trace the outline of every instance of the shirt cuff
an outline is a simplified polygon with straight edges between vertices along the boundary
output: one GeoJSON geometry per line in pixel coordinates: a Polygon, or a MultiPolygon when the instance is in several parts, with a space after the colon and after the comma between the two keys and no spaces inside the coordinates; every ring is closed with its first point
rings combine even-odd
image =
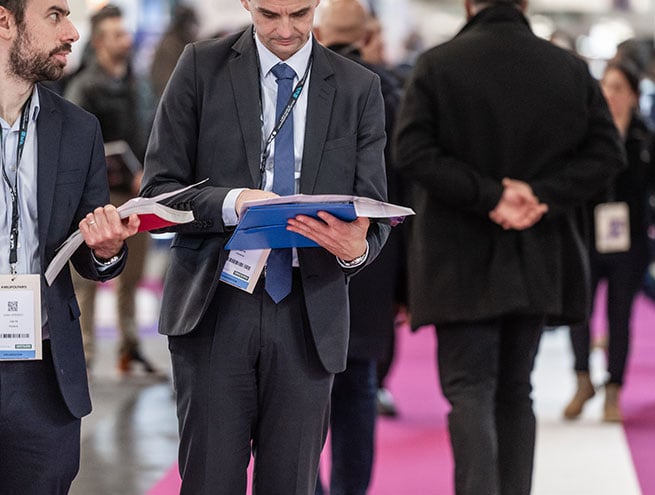
{"type": "Polygon", "coordinates": [[[240,193],[246,189],[244,188],[237,188],[229,191],[226,196],[223,202],[222,211],[222,219],[225,226],[234,226],[238,224],[239,218],[235,208],[237,199],[240,193]]]}
{"type": "Polygon", "coordinates": [[[369,245],[367,240],[366,243],[366,249],[364,254],[350,261],[346,261],[342,259],[337,257],[337,261],[339,265],[343,268],[352,269],[360,266],[364,264],[368,258],[369,250],[369,245]]]}
{"type": "Polygon", "coordinates": [[[114,266],[122,260],[125,254],[126,250],[122,249],[118,255],[114,256],[108,260],[104,262],[99,261],[95,256],[92,250],[91,254],[97,270],[99,273],[103,273],[108,270],[114,266]]]}

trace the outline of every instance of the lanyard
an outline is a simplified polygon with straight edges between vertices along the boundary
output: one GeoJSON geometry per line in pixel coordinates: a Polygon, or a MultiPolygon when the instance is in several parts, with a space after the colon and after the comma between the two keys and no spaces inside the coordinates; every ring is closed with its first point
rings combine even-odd
{"type": "MultiPolygon", "coordinates": [[[[281,114],[277,123],[265,142],[260,165],[260,173],[263,175],[265,171],[266,163],[270,150],[270,146],[278,133],[291,113],[303,90],[313,61],[313,56],[310,56],[305,72],[293,90],[284,110],[281,114]]],[[[261,89],[260,91],[260,103],[261,101],[261,89]]]]}
{"type": "MultiPolygon", "coordinates": [[[[29,110],[31,102],[31,96],[26,102],[22,109],[17,147],[16,170],[16,176],[13,186],[6,172],[4,153],[2,149],[2,168],[3,178],[10,190],[12,205],[12,210],[10,234],[10,253],[9,260],[12,275],[16,273],[17,253],[18,244],[19,222],[18,185],[19,167],[26,140],[29,121],[29,110]]],[[[0,141],[2,141],[2,131],[0,127],[0,141]]]]}

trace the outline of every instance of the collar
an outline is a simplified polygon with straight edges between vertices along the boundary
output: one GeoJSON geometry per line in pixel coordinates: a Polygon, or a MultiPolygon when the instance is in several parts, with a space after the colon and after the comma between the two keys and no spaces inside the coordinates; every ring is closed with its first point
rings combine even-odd
{"type": "Polygon", "coordinates": [[[260,62],[261,72],[260,76],[263,78],[267,76],[272,68],[282,61],[294,69],[298,78],[301,78],[305,71],[311,55],[312,50],[313,36],[311,33],[307,42],[292,56],[288,59],[283,61],[262,44],[255,32],[254,37],[260,62]]]}
{"type": "Polygon", "coordinates": [[[526,17],[520,9],[512,5],[505,5],[499,4],[497,5],[493,5],[484,8],[469,20],[459,33],[460,34],[470,29],[475,26],[500,22],[514,22],[522,24],[530,30],[530,25],[526,17]]]}
{"type": "MultiPolygon", "coordinates": [[[[36,122],[39,112],[40,108],[40,104],[39,93],[36,85],[35,85],[32,92],[30,108],[31,118],[30,120],[36,122]]],[[[11,128],[6,121],[5,123],[4,119],[0,118],[0,122],[2,126],[3,131],[18,131],[20,127],[21,123],[20,122],[21,118],[19,117],[11,128]]]]}

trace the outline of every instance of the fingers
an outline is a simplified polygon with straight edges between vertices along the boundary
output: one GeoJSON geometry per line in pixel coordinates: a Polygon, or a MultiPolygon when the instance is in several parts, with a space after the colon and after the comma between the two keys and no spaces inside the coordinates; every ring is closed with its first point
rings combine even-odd
{"type": "Polygon", "coordinates": [[[80,231],[86,244],[92,249],[98,258],[108,259],[120,252],[126,239],[137,232],[140,222],[137,215],[131,215],[125,222],[121,219],[117,209],[112,205],[105,205],[107,206],[97,208],[80,221],[79,225],[80,231]]]}
{"type": "Polygon", "coordinates": [[[262,199],[268,199],[280,196],[278,194],[257,189],[246,189],[241,191],[237,197],[235,204],[235,208],[237,215],[240,215],[241,210],[244,202],[262,199]]]}
{"type": "Polygon", "coordinates": [[[318,219],[312,217],[301,215],[289,220],[287,229],[302,235],[312,240],[339,258],[349,260],[360,256],[366,251],[366,235],[371,221],[365,217],[360,217],[351,222],[343,221],[326,212],[318,212],[318,219]]]}

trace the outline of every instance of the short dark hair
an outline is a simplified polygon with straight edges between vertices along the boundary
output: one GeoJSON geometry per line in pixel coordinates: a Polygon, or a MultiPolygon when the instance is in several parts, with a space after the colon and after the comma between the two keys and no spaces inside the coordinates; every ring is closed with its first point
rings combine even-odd
{"type": "Polygon", "coordinates": [[[5,7],[8,11],[12,12],[16,22],[19,26],[23,25],[24,21],[25,13],[25,9],[27,0],[0,0],[0,6],[5,7]]]}
{"type": "Polygon", "coordinates": [[[472,5],[487,5],[491,6],[498,5],[504,5],[521,6],[523,0],[471,0],[472,5]]]}
{"type": "Polygon", "coordinates": [[[122,10],[118,6],[111,4],[107,4],[92,15],[90,19],[91,27],[91,36],[93,37],[98,34],[98,28],[100,24],[107,19],[114,18],[122,18],[123,16],[122,10]]]}

